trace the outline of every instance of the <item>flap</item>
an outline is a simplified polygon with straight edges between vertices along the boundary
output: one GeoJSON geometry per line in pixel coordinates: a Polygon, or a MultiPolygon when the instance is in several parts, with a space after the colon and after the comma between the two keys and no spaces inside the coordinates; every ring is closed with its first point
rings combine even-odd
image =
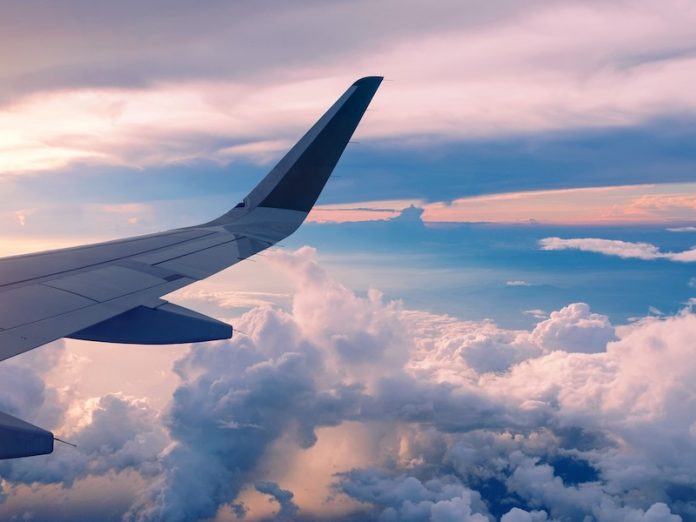
{"type": "Polygon", "coordinates": [[[119,315],[69,335],[70,338],[114,343],[155,345],[200,342],[230,338],[233,332],[232,327],[225,323],[191,310],[166,302],[155,308],[144,306],[139,306],[119,315]]]}

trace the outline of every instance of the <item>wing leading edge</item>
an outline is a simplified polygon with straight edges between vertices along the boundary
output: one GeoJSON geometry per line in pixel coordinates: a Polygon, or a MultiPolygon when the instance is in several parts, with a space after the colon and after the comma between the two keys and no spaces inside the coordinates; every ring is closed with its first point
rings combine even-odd
{"type": "MultiPolygon", "coordinates": [[[[215,220],[199,225],[156,234],[85,246],[0,259],[0,361],[63,337],[100,341],[145,344],[168,344],[230,338],[233,330],[229,325],[162,300],[162,296],[216,273],[269,247],[293,233],[307,217],[382,81],[382,77],[366,77],[355,82],[238,205],[215,220]]],[[[54,447],[51,433],[0,412],[0,459],[50,453],[54,447]]]]}

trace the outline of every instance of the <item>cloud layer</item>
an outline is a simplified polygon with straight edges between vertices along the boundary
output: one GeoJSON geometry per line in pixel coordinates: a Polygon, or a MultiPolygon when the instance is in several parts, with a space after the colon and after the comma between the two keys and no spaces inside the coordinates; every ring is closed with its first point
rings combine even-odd
{"type": "Polygon", "coordinates": [[[363,137],[405,140],[411,146],[430,141],[586,128],[629,126],[660,118],[695,112],[692,30],[696,14],[688,2],[673,0],[659,10],[649,1],[623,3],[535,2],[522,5],[504,0],[482,5],[447,1],[427,5],[416,2],[353,3],[349,9],[340,2],[250,5],[214,1],[201,10],[180,2],[161,4],[86,2],[75,0],[57,11],[38,1],[4,5],[2,16],[10,30],[0,36],[0,49],[13,49],[4,59],[4,79],[0,97],[0,128],[9,129],[0,140],[0,173],[51,170],[78,162],[141,167],[203,160],[225,162],[241,157],[263,162],[275,157],[358,76],[381,73],[397,81],[387,84],[360,133],[363,137]],[[397,13],[399,22],[388,28],[376,22],[397,13]]]}
{"type": "Polygon", "coordinates": [[[135,473],[145,485],[123,513],[125,520],[188,520],[197,518],[272,515],[279,519],[361,516],[364,520],[443,520],[570,521],[590,517],[597,520],[686,521],[696,515],[693,493],[696,489],[696,409],[692,407],[696,369],[691,352],[696,316],[686,312],[673,317],[644,319],[628,326],[616,326],[581,302],[551,313],[530,330],[506,330],[489,321],[467,323],[451,317],[404,309],[398,302],[386,302],[376,290],[361,297],[335,281],[316,263],[313,249],[304,248],[296,252],[273,251],[266,259],[297,285],[289,312],[262,305],[234,322],[244,333],[231,341],[196,345],[175,365],[180,381],[165,417],[158,416],[143,400],[111,394],[67,407],[67,398],[42,386],[41,374],[13,367],[15,375],[23,371],[27,404],[3,405],[14,412],[49,411],[47,426],[64,423],[78,450],[59,450],[52,456],[5,463],[0,468],[5,496],[16,500],[21,484],[74,486],[110,474],[135,473]],[[347,462],[316,475],[288,479],[291,468],[310,469],[303,458],[335,459],[320,441],[331,432],[333,438],[352,437],[347,462]],[[306,487],[329,497],[312,503],[296,493],[306,487]]]}

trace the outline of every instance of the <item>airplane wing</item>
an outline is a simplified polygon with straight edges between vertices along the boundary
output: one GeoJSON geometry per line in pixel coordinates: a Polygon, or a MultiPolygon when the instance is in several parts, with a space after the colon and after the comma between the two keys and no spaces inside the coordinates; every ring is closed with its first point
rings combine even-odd
{"type": "MultiPolygon", "coordinates": [[[[0,361],[63,337],[118,343],[145,344],[191,343],[232,337],[232,326],[163,300],[162,296],[214,274],[275,244],[292,233],[301,225],[316,201],[381,82],[382,77],[366,77],[355,82],[241,202],[219,218],[204,224],[165,232],[96,244],[0,259],[0,361]]],[[[0,411],[0,459],[49,453],[53,450],[53,434],[0,411]]]]}

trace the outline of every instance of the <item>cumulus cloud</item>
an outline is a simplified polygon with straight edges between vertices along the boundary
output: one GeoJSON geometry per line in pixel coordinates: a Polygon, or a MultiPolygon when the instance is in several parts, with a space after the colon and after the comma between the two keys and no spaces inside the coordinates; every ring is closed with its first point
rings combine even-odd
{"type": "Polygon", "coordinates": [[[546,513],[542,511],[536,511],[528,512],[518,508],[514,508],[501,517],[501,522],[545,522],[548,518],[546,513]]]}
{"type": "Polygon", "coordinates": [[[0,365],[0,380],[3,384],[0,394],[0,408],[42,427],[52,430],[59,436],[78,446],[74,447],[57,444],[53,454],[39,457],[2,461],[0,465],[0,483],[13,486],[56,484],[68,489],[78,481],[89,477],[106,476],[128,470],[136,471],[141,477],[151,477],[159,472],[158,456],[169,443],[168,435],[162,426],[157,413],[143,400],[116,393],[84,400],[75,397],[71,389],[55,388],[47,384],[48,376],[69,358],[62,340],[40,349],[23,354],[0,365]]]}
{"type": "Polygon", "coordinates": [[[585,303],[575,303],[550,314],[549,318],[537,324],[531,334],[531,339],[545,351],[562,350],[568,352],[575,352],[592,353],[605,351],[607,343],[616,339],[613,327],[610,323],[608,317],[590,312],[589,306],[585,303]]]}
{"type": "Polygon", "coordinates": [[[5,463],[0,468],[5,495],[12,495],[13,484],[60,484],[113,472],[137,472],[146,485],[125,515],[125,520],[184,520],[215,517],[224,509],[255,516],[253,503],[242,495],[246,487],[273,499],[278,517],[297,518],[313,515],[296,494],[302,486],[282,478],[291,460],[302,469],[327,428],[337,437],[351,432],[349,465],[310,479],[334,485],[328,505],[340,498],[354,501],[330,518],[358,516],[363,520],[438,520],[571,521],[584,519],[675,522],[696,516],[696,410],[693,406],[696,366],[692,351],[696,316],[687,311],[669,317],[648,317],[631,324],[616,326],[582,302],[552,312],[530,330],[508,330],[488,321],[476,322],[404,308],[397,302],[386,302],[376,291],[362,297],[334,280],[317,262],[312,248],[291,252],[273,252],[265,259],[297,285],[291,309],[284,311],[264,305],[245,313],[235,324],[248,334],[228,341],[193,345],[174,367],[181,381],[163,418],[141,400],[114,394],[81,403],[70,437],[79,444],[76,452],[61,451],[50,457],[5,463]],[[359,424],[363,431],[347,431],[347,424],[359,424]]]}
{"type": "Polygon", "coordinates": [[[640,521],[681,522],[681,517],[674,515],[664,503],[654,503],[645,510],[624,506],[609,494],[605,493],[601,483],[587,483],[576,486],[566,486],[561,478],[555,475],[553,467],[547,464],[539,465],[532,459],[518,455],[512,455],[513,461],[517,460],[514,470],[507,480],[507,485],[510,491],[521,495],[534,507],[544,506],[548,508],[553,518],[561,520],[579,520],[590,514],[595,520],[610,521],[640,521]]]}
{"type": "Polygon", "coordinates": [[[0,391],[0,410],[15,415],[20,415],[34,423],[44,423],[50,426],[56,425],[60,419],[60,411],[55,408],[57,400],[55,391],[45,385],[42,375],[35,369],[19,364],[10,362],[0,366],[0,380],[4,385],[0,391]]]}
{"type": "MultiPolygon", "coordinates": [[[[414,520],[482,519],[490,514],[510,520],[574,520],[578,515],[618,520],[678,520],[669,505],[688,513],[690,502],[670,497],[676,477],[657,470],[664,457],[653,452],[676,432],[662,432],[663,420],[658,413],[684,383],[690,367],[670,376],[668,391],[657,377],[648,384],[646,367],[673,368],[674,358],[659,364],[651,358],[666,355],[640,347],[648,339],[667,339],[660,345],[680,353],[688,343],[676,332],[687,332],[693,319],[689,314],[660,320],[654,319],[618,329],[580,302],[552,313],[532,330],[508,331],[489,322],[463,322],[443,316],[404,310],[373,295],[362,299],[332,279],[315,263],[312,249],[273,253],[269,260],[278,268],[286,269],[298,286],[290,314],[263,308],[247,313],[240,323],[250,336],[230,343],[197,346],[177,365],[184,382],[175,396],[169,427],[178,447],[164,464],[164,478],[132,513],[143,519],[162,517],[176,520],[191,516],[211,516],[222,504],[234,501],[244,483],[255,480],[258,464],[283,431],[291,433],[297,451],[314,445],[318,426],[338,426],[345,420],[391,425],[390,434],[397,437],[397,456],[388,451],[373,467],[347,471],[335,477],[335,490],[371,506],[364,517],[385,520],[409,517],[414,520]],[[191,491],[189,479],[195,469],[201,501],[191,491]],[[643,473],[621,473],[629,462],[643,473]],[[382,373],[361,371],[366,360],[382,373]],[[186,506],[181,501],[183,491],[188,491],[186,506]],[[387,346],[375,349],[375,338],[387,346]],[[401,357],[388,354],[400,347],[401,357]],[[357,331],[368,332],[372,337],[357,336],[357,331]]],[[[692,483],[687,463],[670,462],[682,488],[692,483]]],[[[677,432],[690,433],[692,421],[679,417],[677,432]]]]}
{"type": "MultiPolygon", "coordinates": [[[[411,361],[413,367],[427,366],[432,369],[436,367],[443,372],[461,375],[473,369],[479,373],[504,371],[521,362],[554,351],[591,353],[605,351],[607,343],[615,339],[614,329],[606,316],[592,313],[586,303],[574,303],[548,315],[539,310],[529,311],[540,321],[531,331],[502,329],[491,321],[475,322],[464,322],[452,318],[431,316],[417,312],[404,312],[404,317],[408,317],[414,325],[413,333],[418,349],[411,361]]],[[[451,374],[446,379],[457,377],[451,374]]]]}
{"type": "Polygon", "coordinates": [[[680,252],[663,252],[655,245],[644,242],[630,242],[619,240],[611,240],[595,238],[584,238],[564,239],[557,237],[548,237],[539,241],[542,250],[578,250],[625,258],[648,260],[664,259],[679,262],[696,262],[696,248],[680,252]]]}
{"type": "Polygon", "coordinates": [[[268,309],[256,309],[244,315],[238,323],[241,329],[251,335],[228,343],[197,345],[175,367],[183,382],[175,393],[166,424],[176,444],[163,458],[164,474],[133,508],[129,516],[132,520],[186,520],[212,517],[222,505],[233,501],[247,481],[254,479],[254,469],[270,446],[282,436],[290,433],[297,447],[308,448],[316,442],[315,427],[335,425],[357,414],[363,385],[342,382],[338,379],[322,383],[323,360],[316,346],[299,332],[296,324],[288,314],[268,309]]]}
{"type": "Polygon", "coordinates": [[[487,510],[478,493],[467,488],[454,476],[446,476],[429,480],[424,483],[412,476],[401,475],[393,477],[375,470],[354,470],[340,476],[340,490],[358,500],[377,506],[380,511],[379,520],[388,521],[410,520],[415,521],[452,522],[456,521],[473,522],[488,522],[487,510]]]}
{"type": "Polygon", "coordinates": [[[77,480],[127,470],[134,470],[145,477],[155,475],[159,471],[158,455],[169,444],[169,438],[159,422],[156,413],[141,400],[117,395],[108,395],[81,403],[83,418],[80,426],[62,436],[78,446],[74,448],[58,446],[52,455],[37,458],[6,461],[0,464],[0,476],[16,484],[59,484],[69,488],[77,480]]]}

